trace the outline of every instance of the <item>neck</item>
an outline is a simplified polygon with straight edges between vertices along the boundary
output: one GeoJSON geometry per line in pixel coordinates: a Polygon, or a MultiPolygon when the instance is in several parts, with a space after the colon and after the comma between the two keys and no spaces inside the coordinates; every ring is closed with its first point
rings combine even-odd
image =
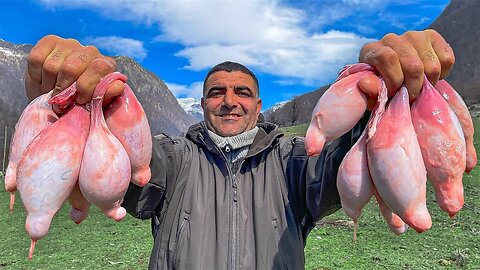
{"type": "Polygon", "coordinates": [[[218,147],[223,148],[227,145],[228,145],[233,149],[237,149],[242,147],[247,146],[252,144],[257,132],[258,132],[258,127],[255,127],[252,129],[244,132],[234,136],[227,137],[223,137],[217,134],[212,131],[208,130],[209,135],[214,143],[218,146],[218,147]]]}

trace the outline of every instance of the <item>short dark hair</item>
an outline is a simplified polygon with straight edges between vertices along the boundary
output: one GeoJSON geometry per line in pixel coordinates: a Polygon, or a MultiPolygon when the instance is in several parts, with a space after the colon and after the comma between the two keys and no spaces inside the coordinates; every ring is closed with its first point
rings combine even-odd
{"type": "Polygon", "coordinates": [[[216,65],[210,69],[205,78],[203,85],[203,91],[205,94],[205,86],[208,79],[211,75],[217,72],[221,71],[230,72],[239,71],[251,76],[254,81],[257,88],[257,93],[259,96],[259,84],[257,79],[254,73],[246,67],[240,63],[228,61],[226,61],[216,65]]]}

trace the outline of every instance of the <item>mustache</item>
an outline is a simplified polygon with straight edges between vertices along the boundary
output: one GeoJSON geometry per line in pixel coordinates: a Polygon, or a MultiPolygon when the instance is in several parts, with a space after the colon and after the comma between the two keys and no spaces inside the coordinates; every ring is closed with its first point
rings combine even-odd
{"type": "Polygon", "coordinates": [[[220,113],[215,113],[216,116],[220,116],[231,115],[241,116],[245,115],[243,113],[227,112],[218,112],[220,113]]]}
{"type": "Polygon", "coordinates": [[[225,106],[222,106],[218,111],[214,113],[216,116],[233,115],[241,116],[245,115],[245,112],[242,111],[237,108],[229,108],[225,106]]]}

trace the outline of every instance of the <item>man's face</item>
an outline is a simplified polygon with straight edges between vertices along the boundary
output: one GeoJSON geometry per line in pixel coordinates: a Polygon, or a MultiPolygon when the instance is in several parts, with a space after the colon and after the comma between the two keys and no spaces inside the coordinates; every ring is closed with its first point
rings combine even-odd
{"type": "Polygon", "coordinates": [[[232,136],[245,132],[255,127],[261,108],[261,100],[258,96],[258,90],[254,81],[251,76],[240,71],[227,72],[225,71],[220,71],[210,75],[206,82],[204,89],[204,96],[201,101],[204,112],[204,118],[208,128],[223,137],[232,136]]]}

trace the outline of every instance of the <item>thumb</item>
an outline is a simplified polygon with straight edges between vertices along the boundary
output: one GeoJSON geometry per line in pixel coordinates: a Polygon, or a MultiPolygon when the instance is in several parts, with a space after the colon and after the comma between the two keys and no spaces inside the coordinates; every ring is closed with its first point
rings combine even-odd
{"type": "Polygon", "coordinates": [[[111,82],[105,94],[104,99],[104,103],[102,104],[106,105],[110,103],[113,99],[114,97],[123,93],[125,89],[125,82],[124,82],[120,80],[116,80],[112,82],[111,82]]]}
{"type": "Polygon", "coordinates": [[[370,111],[375,105],[377,100],[378,94],[382,84],[380,78],[373,74],[367,74],[360,79],[357,84],[360,90],[364,92],[367,97],[368,102],[367,106],[370,111]]]}

